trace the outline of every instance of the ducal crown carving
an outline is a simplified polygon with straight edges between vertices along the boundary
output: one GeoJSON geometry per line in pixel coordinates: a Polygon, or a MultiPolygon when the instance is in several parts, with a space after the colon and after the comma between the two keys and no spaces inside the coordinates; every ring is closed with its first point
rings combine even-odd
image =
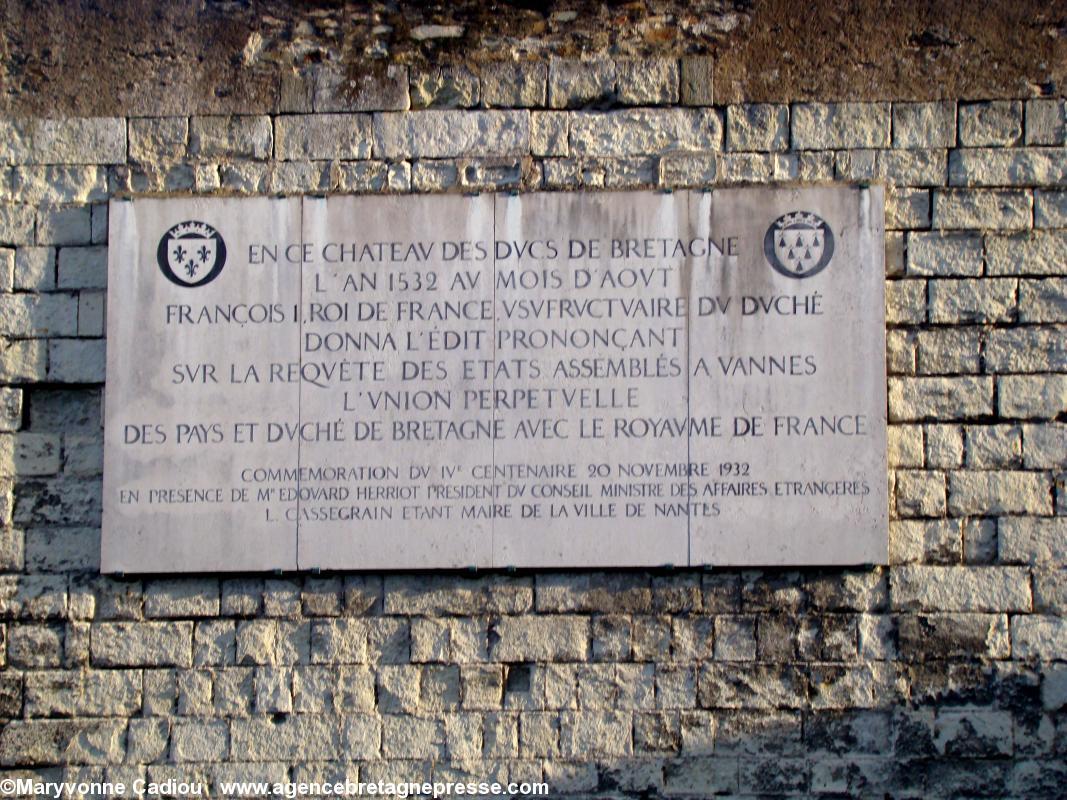
{"type": "Polygon", "coordinates": [[[777,226],[782,229],[795,225],[800,225],[813,228],[822,226],[823,222],[817,215],[807,212],[796,212],[791,214],[787,214],[782,217],[777,226]]]}

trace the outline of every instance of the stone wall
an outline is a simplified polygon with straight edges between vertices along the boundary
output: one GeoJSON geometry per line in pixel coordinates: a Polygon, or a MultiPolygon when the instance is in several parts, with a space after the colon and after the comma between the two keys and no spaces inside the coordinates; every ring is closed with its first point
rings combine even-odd
{"type": "Polygon", "coordinates": [[[417,69],[394,63],[364,82],[328,79],[314,87],[308,112],[230,115],[9,118],[0,122],[0,519],[0,767],[4,776],[92,779],[438,779],[465,777],[548,782],[555,797],[749,796],[1060,797],[1067,778],[1067,338],[1067,131],[1063,98],[715,105],[712,58],[672,58],[557,60],[417,69]],[[323,575],[115,579],[99,576],[107,199],[123,193],[242,194],[647,188],[829,180],[887,184],[887,328],[891,509],[890,566],[854,570],[595,572],[478,575],[323,575]]]}

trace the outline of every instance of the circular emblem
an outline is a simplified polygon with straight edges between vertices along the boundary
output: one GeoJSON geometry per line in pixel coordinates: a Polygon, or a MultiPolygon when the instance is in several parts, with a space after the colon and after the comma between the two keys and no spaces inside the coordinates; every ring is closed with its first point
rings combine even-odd
{"type": "Polygon", "coordinates": [[[781,216],[770,225],[764,238],[764,253],[769,263],[777,272],[790,278],[801,279],[813,276],[824,269],[829,264],[834,252],[834,238],[832,230],[824,220],[813,213],[798,211],[781,216]]]}
{"type": "Polygon", "coordinates": [[[161,238],[157,251],[157,261],[162,272],[166,278],[177,285],[190,288],[206,285],[219,276],[226,261],[226,247],[221,235],[211,226],[199,221],[186,221],[173,226],[161,238]]]}

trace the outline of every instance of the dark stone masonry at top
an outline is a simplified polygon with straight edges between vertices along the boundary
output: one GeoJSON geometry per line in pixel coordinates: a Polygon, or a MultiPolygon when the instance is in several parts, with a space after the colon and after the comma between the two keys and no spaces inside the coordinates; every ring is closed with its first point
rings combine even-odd
{"type": "MultiPolygon", "coordinates": [[[[0,166],[0,779],[202,783],[346,780],[547,782],[552,798],[725,797],[1058,798],[1067,776],[1067,163],[1063,14],[1047,3],[898,4],[888,13],[821,2],[800,14],[796,3],[359,4],[103,2],[42,6],[4,5],[0,166]],[[885,336],[889,511],[887,564],[841,568],[580,570],[102,576],[100,569],[106,326],[129,309],[108,307],[109,202],[132,196],[227,197],[511,193],[623,189],[659,192],[738,186],[880,185],[885,193],[885,336]]],[[[163,278],[155,251],[144,268],[163,278]]]]}

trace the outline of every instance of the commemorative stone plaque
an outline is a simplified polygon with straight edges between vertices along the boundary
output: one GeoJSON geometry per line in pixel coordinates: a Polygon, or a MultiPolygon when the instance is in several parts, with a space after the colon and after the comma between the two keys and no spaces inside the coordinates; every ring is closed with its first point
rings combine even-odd
{"type": "Polygon", "coordinates": [[[880,187],[727,188],[708,192],[224,199],[139,199],[112,202],[110,227],[102,570],[132,572],[529,567],[855,564],[884,562],[887,546],[883,197],[880,187]]]}

